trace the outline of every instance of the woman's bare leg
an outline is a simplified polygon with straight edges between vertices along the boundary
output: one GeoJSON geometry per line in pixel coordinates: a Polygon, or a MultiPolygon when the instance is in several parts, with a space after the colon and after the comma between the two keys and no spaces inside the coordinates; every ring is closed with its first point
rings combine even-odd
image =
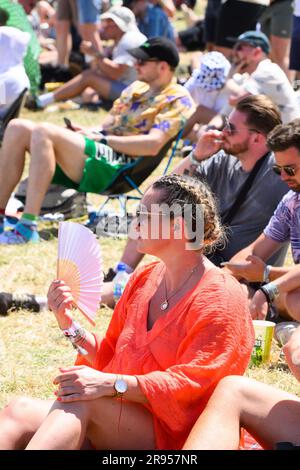
{"type": "Polygon", "coordinates": [[[183,449],[209,449],[213,450],[220,449],[238,449],[240,437],[240,426],[244,427],[264,448],[273,449],[276,442],[288,441],[300,445],[300,398],[282,391],[270,386],[245,377],[233,376],[224,379],[220,382],[203,412],[194,426],[185,444],[183,449]]]}
{"type": "Polygon", "coordinates": [[[0,412],[0,450],[20,450],[24,449],[47,415],[54,401],[39,400],[25,397],[21,397],[13,400],[0,412]]]}
{"type": "Polygon", "coordinates": [[[118,400],[106,397],[94,400],[65,403],[55,402],[50,412],[28,444],[27,449],[49,449],[80,449],[86,436],[95,449],[155,449],[152,414],[142,405],[118,400]]]}

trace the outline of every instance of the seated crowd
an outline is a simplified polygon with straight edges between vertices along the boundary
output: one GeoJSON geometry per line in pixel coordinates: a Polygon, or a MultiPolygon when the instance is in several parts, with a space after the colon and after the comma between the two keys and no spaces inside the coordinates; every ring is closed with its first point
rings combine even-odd
{"type": "MultiPolygon", "coordinates": [[[[240,449],[242,427],[265,449],[276,449],[281,441],[300,446],[300,398],[243,376],[248,367],[255,338],[252,320],[270,320],[276,323],[275,334],[285,324],[289,333],[281,344],[290,370],[300,382],[300,254],[299,200],[300,184],[300,102],[298,98],[300,0],[289,0],[256,2],[208,0],[203,18],[196,15],[193,2],[166,0],[125,0],[118,5],[94,0],[20,1],[0,0],[0,50],[11,51],[0,66],[0,119],[23,90],[28,88],[27,107],[39,112],[58,102],[99,107],[109,105],[109,110],[101,123],[96,116],[90,129],[69,121],[66,126],[22,118],[12,119],[5,129],[0,150],[0,247],[34,243],[39,250],[39,221],[43,201],[52,183],[84,193],[102,194],[113,184],[120,171],[135,164],[141,156],[150,161],[179,136],[185,138],[182,157],[170,174],[152,180],[141,200],[120,260],[131,276],[119,301],[115,303],[112,286],[117,267],[111,266],[105,276],[101,302],[113,309],[111,321],[102,339],[75,323],[70,313],[75,301],[67,284],[57,278],[48,289],[48,305],[64,333],[87,354],[79,353],[73,367],[62,367],[54,379],[56,400],[15,397],[0,412],[0,449],[240,449]],[[8,229],[6,208],[24,172],[27,153],[30,157],[24,210],[20,218],[8,229]],[[178,71],[183,53],[197,50],[188,67],[189,77],[183,80],[178,71]],[[174,21],[179,11],[187,20],[186,29],[178,32],[174,21]],[[145,254],[157,257],[158,261],[138,267],[145,254]],[[43,88],[48,76],[52,82],[64,82],[51,91],[43,88]],[[295,266],[286,266],[285,261],[289,246],[295,266]]],[[[0,293],[0,314],[7,314],[7,294],[0,293]]]]}

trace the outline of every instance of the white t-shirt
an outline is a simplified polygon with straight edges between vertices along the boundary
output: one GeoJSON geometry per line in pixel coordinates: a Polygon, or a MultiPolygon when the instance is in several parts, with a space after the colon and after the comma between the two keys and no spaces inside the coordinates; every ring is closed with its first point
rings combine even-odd
{"type": "Polygon", "coordinates": [[[279,107],[283,123],[287,123],[296,118],[300,118],[300,109],[296,97],[295,92],[290,83],[286,75],[280,67],[269,59],[264,59],[259,64],[255,71],[243,82],[242,87],[251,94],[263,94],[272,99],[275,104],[279,107]]]}
{"type": "Polygon", "coordinates": [[[218,113],[221,111],[228,101],[229,95],[226,89],[222,88],[217,90],[208,91],[198,86],[195,77],[192,76],[185,84],[184,86],[190,93],[196,105],[201,105],[206,107],[218,113]]]}
{"type": "Polygon", "coordinates": [[[300,0],[294,0],[293,4],[294,6],[294,13],[293,11],[294,16],[300,17],[300,0]]]}
{"type": "Polygon", "coordinates": [[[128,50],[134,48],[138,47],[146,41],[147,37],[144,35],[137,29],[129,31],[123,35],[121,39],[118,43],[113,49],[112,55],[112,59],[115,63],[120,64],[126,64],[128,67],[122,76],[117,80],[127,84],[129,84],[136,80],[136,73],[134,65],[135,64],[135,60],[133,56],[129,54],[128,50]]]}
{"type": "Polygon", "coordinates": [[[28,45],[30,41],[30,34],[13,27],[2,26],[4,27],[0,27],[0,91],[0,103],[1,115],[4,107],[5,108],[13,102],[25,88],[30,88],[30,84],[23,63],[23,59],[26,53],[28,45]]]}

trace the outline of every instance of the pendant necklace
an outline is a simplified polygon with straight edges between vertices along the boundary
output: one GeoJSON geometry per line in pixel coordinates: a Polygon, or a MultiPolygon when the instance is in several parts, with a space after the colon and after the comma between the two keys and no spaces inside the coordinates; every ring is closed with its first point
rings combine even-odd
{"type": "Polygon", "coordinates": [[[169,302],[171,298],[183,288],[191,277],[198,267],[198,265],[196,265],[191,271],[188,277],[187,278],[179,288],[174,291],[171,295],[167,296],[166,280],[164,277],[165,293],[165,300],[160,304],[160,308],[163,312],[164,311],[169,308],[169,302]]]}

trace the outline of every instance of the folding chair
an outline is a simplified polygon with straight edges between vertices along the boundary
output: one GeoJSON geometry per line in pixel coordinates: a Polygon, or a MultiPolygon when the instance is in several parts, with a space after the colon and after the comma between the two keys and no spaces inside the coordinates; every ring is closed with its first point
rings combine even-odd
{"type": "Polygon", "coordinates": [[[125,215],[126,211],[126,205],[128,200],[135,199],[140,200],[143,193],[139,187],[156,168],[167,154],[170,149],[172,149],[165,168],[163,174],[166,174],[174,156],[183,131],[183,129],[181,129],[175,138],[170,139],[162,148],[158,154],[154,157],[140,157],[136,159],[131,163],[122,167],[110,185],[101,195],[107,196],[105,201],[98,210],[97,215],[99,215],[105,206],[113,199],[118,199],[125,215]],[[139,196],[126,196],[125,194],[135,189],[139,194],[139,196]]]}
{"type": "Polygon", "coordinates": [[[7,109],[3,115],[4,116],[0,116],[0,146],[1,146],[5,130],[10,120],[11,120],[18,117],[23,106],[25,99],[27,91],[26,87],[7,109]]]}

